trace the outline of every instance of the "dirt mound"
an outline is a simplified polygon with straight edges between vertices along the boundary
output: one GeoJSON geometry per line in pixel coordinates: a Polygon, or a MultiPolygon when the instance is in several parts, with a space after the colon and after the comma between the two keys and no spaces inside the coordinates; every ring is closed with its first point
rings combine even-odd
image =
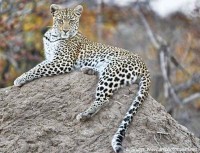
{"type": "MultiPolygon", "coordinates": [[[[130,105],[137,90],[137,85],[129,86],[119,90],[115,93],[108,105],[104,108],[90,120],[83,122],[76,121],[76,115],[88,108],[94,99],[96,85],[98,80],[96,76],[87,75],[80,72],[74,72],[69,74],[39,79],[29,83],[20,88],[16,87],[9,87],[0,90],[0,152],[7,153],[58,153],[112,153],[111,141],[114,134],[126,111],[130,105]]],[[[149,96],[135,117],[127,132],[123,142],[124,152],[131,153],[138,151],[141,152],[155,152],[155,150],[163,152],[191,151],[196,152],[200,150],[200,143],[199,139],[195,137],[184,127],[180,125],[168,114],[163,107],[150,96],[149,96]]]]}

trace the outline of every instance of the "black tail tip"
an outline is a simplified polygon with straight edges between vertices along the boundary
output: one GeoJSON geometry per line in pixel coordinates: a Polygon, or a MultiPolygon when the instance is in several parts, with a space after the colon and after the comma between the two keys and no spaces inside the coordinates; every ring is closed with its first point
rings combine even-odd
{"type": "Polygon", "coordinates": [[[119,146],[115,148],[115,153],[123,153],[123,148],[120,146],[119,146]]]}

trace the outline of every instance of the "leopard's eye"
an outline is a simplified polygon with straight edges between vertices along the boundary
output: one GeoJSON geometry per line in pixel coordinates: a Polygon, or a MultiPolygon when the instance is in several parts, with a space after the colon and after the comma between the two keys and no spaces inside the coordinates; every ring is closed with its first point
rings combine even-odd
{"type": "Polygon", "coordinates": [[[57,19],[57,20],[61,25],[63,22],[63,20],[61,19],[57,19]]]}
{"type": "Polygon", "coordinates": [[[76,18],[72,16],[68,15],[67,15],[65,19],[66,20],[72,21],[76,20],[76,18]]]}
{"type": "Polygon", "coordinates": [[[73,21],[77,20],[76,19],[72,17],[68,20],[73,21]]]}

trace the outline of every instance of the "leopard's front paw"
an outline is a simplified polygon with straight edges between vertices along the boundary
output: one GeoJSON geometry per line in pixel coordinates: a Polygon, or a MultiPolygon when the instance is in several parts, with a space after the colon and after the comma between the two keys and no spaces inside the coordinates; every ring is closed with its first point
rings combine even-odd
{"type": "Polygon", "coordinates": [[[17,87],[21,86],[26,83],[25,74],[22,75],[15,80],[14,82],[14,86],[19,86],[17,87]]]}
{"type": "Polygon", "coordinates": [[[81,71],[85,74],[92,75],[96,75],[97,73],[98,72],[94,70],[89,68],[82,68],[81,71]]]}
{"type": "Polygon", "coordinates": [[[76,119],[79,121],[84,121],[90,118],[91,116],[91,115],[84,112],[81,113],[76,116],[76,119]]]}

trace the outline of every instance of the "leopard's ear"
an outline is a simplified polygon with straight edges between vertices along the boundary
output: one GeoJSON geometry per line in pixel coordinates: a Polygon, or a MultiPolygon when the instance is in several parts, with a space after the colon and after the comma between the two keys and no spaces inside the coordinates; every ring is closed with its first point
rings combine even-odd
{"type": "Polygon", "coordinates": [[[80,5],[79,5],[75,7],[74,10],[74,11],[77,16],[81,16],[83,9],[84,8],[80,5]]]}
{"type": "Polygon", "coordinates": [[[52,4],[50,7],[51,14],[54,14],[55,11],[61,8],[60,7],[60,6],[56,4],[52,4]]]}

